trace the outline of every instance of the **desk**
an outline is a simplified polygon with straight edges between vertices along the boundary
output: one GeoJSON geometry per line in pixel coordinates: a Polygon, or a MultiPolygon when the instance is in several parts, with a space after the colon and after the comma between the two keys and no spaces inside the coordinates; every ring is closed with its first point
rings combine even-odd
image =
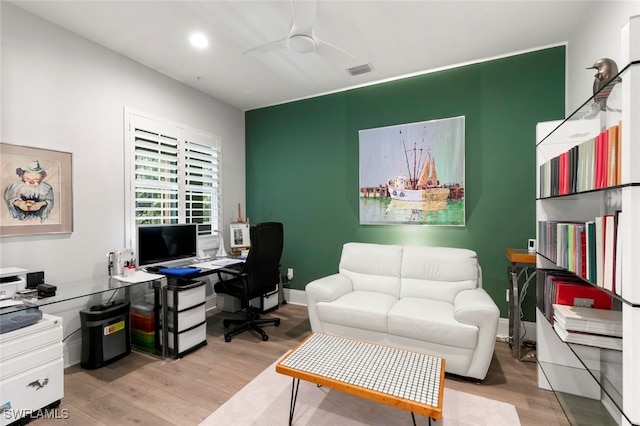
{"type": "Polygon", "coordinates": [[[508,295],[509,303],[508,307],[509,321],[509,343],[511,347],[513,356],[521,361],[521,299],[526,291],[530,283],[534,279],[536,272],[536,255],[526,250],[507,248],[504,253],[510,263],[508,274],[508,295]]]}
{"type": "MultiPolygon", "coordinates": [[[[234,269],[242,271],[246,259],[236,258],[220,258],[218,259],[214,259],[204,262],[197,263],[189,265],[188,266],[199,268],[202,270],[199,273],[190,275],[184,278],[197,278],[217,273],[219,269],[224,268],[234,269]]],[[[285,304],[283,285],[281,280],[276,284],[277,298],[276,306],[270,305],[268,309],[263,309],[263,313],[270,310],[275,309],[281,304],[285,304]]],[[[271,292],[264,295],[263,296],[260,302],[261,306],[265,305],[265,298],[275,293],[271,292]]]]}
{"type": "MultiPolygon", "coordinates": [[[[33,306],[41,307],[80,298],[93,296],[111,292],[115,292],[121,289],[125,291],[125,297],[128,298],[132,287],[142,285],[148,285],[152,288],[160,290],[161,297],[166,301],[167,293],[167,280],[164,275],[148,274],[138,270],[135,275],[131,277],[121,277],[105,276],[91,277],[86,279],[68,282],[56,283],[57,288],[55,296],[39,298],[31,303],[24,304],[10,309],[1,309],[0,314],[7,314],[20,309],[26,309],[33,306]]],[[[157,314],[163,317],[162,340],[166,342],[168,333],[164,325],[167,323],[166,318],[166,309],[163,309],[167,302],[162,302],[161,306],[156,306],[157,314]]],[[[163,349],[161,356],[166,357],[166,351],[163,349]]],[[[166,348],[166,343],[162,348],[166,348]]]]}

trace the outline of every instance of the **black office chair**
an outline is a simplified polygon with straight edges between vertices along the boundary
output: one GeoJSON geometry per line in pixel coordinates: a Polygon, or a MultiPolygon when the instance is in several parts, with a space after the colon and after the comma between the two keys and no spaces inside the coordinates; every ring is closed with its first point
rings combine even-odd
{"type": "Polygon", "coordinates": [[[250,305],[250,301],[274,290],[280,281],[280,261],[283,248],[283,224],[276,222],[266,222],[250,226],[250,236],[251,248],[241,271],[225,268],[218,271],[219,282],[214,285],[215,292],[226,294],[239,298],[246,311],[246,319],[224,319],[223,324],[226,329],[231,324],[239,324],[236,328],[224,333],[225,341],[230,342],[232,336],[247,330],[253,330],[259,333],[265,342],[269,338],[260,325],[273,323],[276,327],[280,325],[280,318],[270,318],[260,319],[257,310],[250,305]],[[230,279],[224,279],[223,274],[228,274],[234,277],[230,279]]]}

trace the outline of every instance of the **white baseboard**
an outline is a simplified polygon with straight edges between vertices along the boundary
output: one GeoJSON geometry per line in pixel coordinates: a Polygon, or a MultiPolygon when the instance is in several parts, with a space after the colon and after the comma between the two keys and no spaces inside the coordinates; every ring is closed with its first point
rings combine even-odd
{"type": "MultiPolygon", "coordinates": [[[[537,341],[536,336],[536,323],[534,322],[523,321],[521,324],[524,329],[521,340],[528,340],[537,341]]],[[[500,318],[498,326],[497,337],[497,341],[505,341],[505,342],[509,340],[509,318],[500,318]]]]}
{"type": "Polygon", "coordinates": [[[289,289],[285,288],[284,291],[284,297],[287,303],[298,305],[302,305],[306,306],[307,302],[306,298],[306,294],[304,290],[289,289]]]}

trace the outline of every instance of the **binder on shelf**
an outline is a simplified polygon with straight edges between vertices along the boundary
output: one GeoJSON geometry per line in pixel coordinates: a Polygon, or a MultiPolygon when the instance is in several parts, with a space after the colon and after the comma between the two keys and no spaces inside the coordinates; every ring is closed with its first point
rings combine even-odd
{"type": "Polygon", "coordinates": [[[610,310],[612,306],[612,296],[598,288],[591,285],[572,282],[558,278],[556,282],[555,304],[585,307],[610,310]]]}

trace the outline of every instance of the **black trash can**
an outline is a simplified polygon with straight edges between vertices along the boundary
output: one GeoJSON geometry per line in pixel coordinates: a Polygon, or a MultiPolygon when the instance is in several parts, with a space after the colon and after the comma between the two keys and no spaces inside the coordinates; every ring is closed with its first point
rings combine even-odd
{"type": "Polygon", "coordinates": [[[125,356],[131,352],[130,325],[130,302],[126,300],[121,300],[93,306],[88,309],[80,311],[82,335],[81,367],[87,369],[94,369],[104,366],[125,356]]]}

